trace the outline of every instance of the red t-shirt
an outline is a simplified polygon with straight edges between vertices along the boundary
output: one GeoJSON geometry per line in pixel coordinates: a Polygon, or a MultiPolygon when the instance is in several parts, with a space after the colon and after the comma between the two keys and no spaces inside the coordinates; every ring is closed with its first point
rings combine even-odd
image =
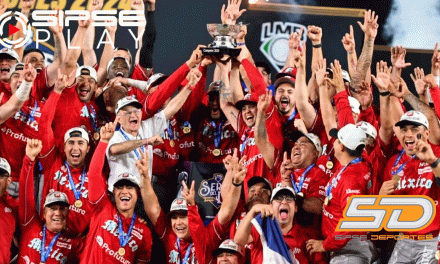
{"type": "Polygon", "coordinates": [[[18,211],[18,201],[10,196],[6,192],[0,199],[0,212],[2,212],[0,215],[0,237],[3,239],[0,239],[0,263],[9,263],[11,257],[11,253],[10,249],[14,231],[15,231],[16,219],[16,215],[18,211]]]}
{"type": "MultiPolygon", "coordinates": [[[[304,195],[304,198],[313,197],[320,199],[322,202],[325,198],[325,187],[328,181],[328,179],[324,172],[315,165],[305,176],[301,191],[304,195]]],[[[294,170],[293,174],[294,176],[295,184],[299,187],[301,177],[307,168],[298,169],[294,170]]]]}
{"type": "Polygon", "coordinates": [[[132,79],[143,81],[148,81],[149,77],[146,73],[143,67],[138,64],[136,64],[135,67],[134,67],[130,77],[132,79]]]}
{"type": "MultiPolygon", "coordinates": [[[[395,171],[406,162],[407,162],[401,171],[396,174],[400,177],[397,189],[391,195],[425,195],[432,198],[436,205],[437,213],[440,209],[439,200],[440,189],[436,182],[436,180],[431,168],[427,163],[416,158],[412,158],[405,153],[396,165],[394,164],[398,156],[398,154],[389,159],[384,172],[384,181],[391,180],[392,176],[391,171],[395,171]]],[[[407,235],[423,235],[431,233],[437,234],[440,227],[440,214],[436,213],[433,221],[429,226],[422,230],[413,232],[401,232],[407,235]]],[[[440,157],[440,147],[431,144],[432,149],[434,152],[435,156],[440,157]]]]}
{"type": "Polygon", "coordinates": [[[171,223],[166,218],[166,217],[162,210],[156,224],[155,229],[164,244],[167,257],[167,263],[178,263],[179,255],[183,261],[183,259],[189,246],[193,244],[191,248],[191,253],[189,254],[188,263],[193,263],[206,264],[210,263],[213,250],[219,247],[221,243],[226,237],[229,225],[220,225],[217,215],[207,226],[204,226],[203,222],[199,215],[197,205],[192,206],[188,206],[188,225],[191,236],[191,240],[187,241],[183,240],[180,241],[180,254],[179,252],[177,242],[177,237],[171,227],[171,223]]]}
{"type": "MultiPolygon", "coordinates": [[[[323,243],[324,250],[330,251],[343,248],[348,243],[348,239],[342,240],[336,240],[334,235],[353,234],[365,234],[365,232],[356,232],[352,233],[348,232],[335,232],[336,227],[340,219],[341,219],[348,200],[353,195],[365,195],[368,191],[368,185],[371,184],[371,173],[370,168],[367,162],[362,161],[362,162],[357,163],[346,166],[346,169],[341,174],[340,180],[337,183],[336,187],[333,187],[331,193],[332,197],[327,205],[323,204],[322,228],[323,236],[326,238],[323,243]]],[[[341,165],[329,180],[327,187],[332,184],[332,180],[337,177],[339,173],[345,166],[341,165]]]]}
{"type": "MultiPolygon", "coordinates": [[[[306,246],[306,242],[310,239],[317,239],[317,237],[307,231],[310,231],[299,224],[294,222],[293,226],[289,232],[283,235],[284,239],[286,243],[289,248],[289,252],[292,259],[295,263],[303,264],[314,263],[318,263],[322,264],[326,263],[324,254],[320,253],[315,253],[311,256],[307,251],[306,246]],[[296,263],[294,259],[296,259],[296,263]]],[[[260,235],[253,225],[251,229],[251,234],[253,241],[249,244],[251,244],[251,263],[256,264],[262,264],[263,258],[263,248],[260,235]]]]}

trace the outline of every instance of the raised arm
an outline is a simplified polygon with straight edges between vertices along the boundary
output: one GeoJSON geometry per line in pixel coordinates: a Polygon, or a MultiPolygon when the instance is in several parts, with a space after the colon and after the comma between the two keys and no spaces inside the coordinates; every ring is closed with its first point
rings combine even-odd
{"type": "MultiPolygon", "coordinates": [[[[317,69],[318,67],[318,61],[323,59],[322,44],[322,28],[315,26],[308,26],[307,33],[308,38],[312,41],[312,59],[311,68],[313,74],[317,69]]],[[[309,80],[307,88],[309,98],[311,102],[316,102],[319,97],[318,85],[316,83],[316,78],[314,74],[312,76],[309,80]]]]}
{"type": "Polygon", "coordinates": [[[377,34],[378,24],[377,25],[378,16],[376,16],[374,11],[368,10],[364,15],[364,23],[358,22],[359,25],[365,35],[364,38],[364,43],[362,51],[356,66],[356,71],[352,78],[351,82],[351,86],[356,90],[360,89],[361,81],[365,80],[369,83],[371,82],[367,79],[366,79],[368,70],[371,66],[374,47],[374,42],[377,34]]]}
{"type": "Polygon", "coordinates": [[[141,153],[142,158],[136,162],[136,166],[141,176],[141,193],[144,209],[149,219],[154,227],[157,225],[157,221],[159,217],[162,210],[160,206],[159,201],[153,189],[151,182],[151,176],[149,173],[149,161],[148,152],[146,153],[141,153]]]}
{"type": "Polygon", "coordinates": [[[34,193],[34,171],[35,159],[39,154],[42,148],[42,141],[35,139],[28,139],[26,147],[26,155],[23,160],[23,164],[20,175],[19,182],[20,191],[19,194],[19,203],[18,218],[20,223],[25,226],[35,217],[37,217],[36,203],[34,193]]]}
{"type": "MultiPolygon", "coordinates": [[[[192,91],[200,80],[202,76],[202,74],[197,68],[191,70],[188,74],[188,83],[182,89],[168,104],[164,109],[164,113],[167,120],[169,119],[179,111],[185,102],[188,98],[192,91]]],[[[197,102],[193,102],[191,103],[195,103],[197,102]]]]}
{"type": "Polygon", "coordinates": [[[347,53],[347,58],[348,68],[350,76],[355,76],[357,64],[357,56],[355,47],[355,43],[353,26],[351,24],[350,26],[350,33],[346,33],[342,39],[342,43],[347,53]]]}
{"type": "MultiPolygon", "coordinates": [[[[22,8],[20,12],[22,14],[28,19],[29,19],[30,14],[35,2],[35,0],[21,0],[20,3],[22,8]]],[[[15,41],[25,37],[23,25],[17,21],[16,27],[19,29],[17,32],[12,35],[12,40],[15,41]]],[[[20,47],[16,47],[14,46],[13,48],[17,53],[21,61],[23,57],[24,49],[24,45],[20,47]]],[[[1,15],[5,12],[8,5],[8,3],[4,0],[0,1],[0,15],[1,15]]]]}
{"type": "Polygon", "coordinates": [[[336,118],[335,117],[336,115],[331,104],[331,97],[329,94],[329,86],[330,88],[329,79],[325,77],[328,74],[326,70],[326,59],[322,59],[324,60],[318,61],[318,69],[315,74],[316,74],[316,78],[319,88],[319,95],[320,109],[326,133],[330,138],[329,131],[334,128],[337,128],[336,118]]]}
{"type": "Polygon", "coordinates": [[[143,68],[148,77],[151,75],[153,68],[153,57],[154,45],[157,33],[156,31],[155,16],[155,0],[147,0],[147,8],[145,8],[145,16],[147,20],[147,25],[145,26],[145,30],[142,37],[142,45],[139,51],[138,50],[138,55],[136,59],[143,68]]]}
{"type": "MultiPolygon", "coordinates": [[[[425,81],[425,76],[423,68],[416,67],[414,70],[414,75],[411,73],[410,75],[415,87],[420,100],[426,104],[429,105],[429,98],[428,94],[430,90],[429,88],[430,86],[425,81]]],[[[432,80],[433,78],[434,87],[438,85],[435,83],[435,79],[433,76],[432,80]]]]}
{"type": "Polygon", "coordinates": [[[257,107],[257,112],[255,128],[256,128],[255,135],[255,143],[260,151],[267,166],[271,169],[274,167],[275,159],[275,148],[273,144],[269,141],[269,137],[267,132],[266,123],[266,112],[270,105],[272,101],[272,95],[270,91],[267,91],[266,94],[261,95],[258,102],[257,107]]]}
{"type": "Polygon", "coordinates": [[[107,66],[110,60],[113,58],[114,48],[113,44],[115,40],[116,31],[118,26],[114,25],[116,26],[105,26],[105,30],[106,29],[108,33],[106,39],[106,43],[99,63],[100,66],[97,73],[98,79],[98,86],[102,86],[107,78],[107,66]]]}
{"type": "Polygon", "coordinates": [[[393,67],[392,70],[391,75],[391,79],[394,83],[398,83],[400,79],[402,70],[407,67],[411,65],[411,63],[407,63],[405,62],[406,50],[401,46],[397,46],[393,48],[391,48],[391,62],[393,67]]]}
{"type": "Polygon", "coordinates": [[[299,32],[293,32],[289,37],[288,48],[288,52],[284,66],[282,70],[296,66],[295,65],[294,60],[294,56],[298,49],[301,41],[301,38],[303,34],[303,28],[301,28],[299,32]]]}
{"type": "Polygon", "coordinates": [[[224,85],[221,87],[220,94],[220,105],[221,109],[225,115],[228,120],[231,124],[236,132],[238,128],[238,120],[239,110],[234,107],[234,101],[233,92],[230,85],[229,77],[230,61],[225,65],[221,62],[217,61],[216,63],[220,70],[220,78],[224,85]]]}
{"type": "Polygon", "coordinates": [[[60,17],[58,12],[56,16],[58,22],[56,25],[49,27],[53,35],[55,48],[54,53],[54,58],[52,63],[47,67],[48,84],[51,88],[55,83],[58,76],[58,71],[62,65],[67,52],[66,42],[63,33],[63,26],[59,25],[60,17]]]}
{"type": "MultiPolygon", "coordinates": [[[[97,58],[96,54],[94,50],[95,32],[95,26],[91,26],[87,29],[83,44],[81,46],[81,51],[84,64],[84,65],[88,66],[93,67],[97,64],[97,58]]],[[[101,10],[101,9],[103,5],[103,0],[91,0],[89,8],[89,12],[91,13],[96,10],[101,10]]],[[[103,67],[106,65],[100,65],[103,67]]],[[[92,22],[93,24],[93,19],[92,22]]]]}

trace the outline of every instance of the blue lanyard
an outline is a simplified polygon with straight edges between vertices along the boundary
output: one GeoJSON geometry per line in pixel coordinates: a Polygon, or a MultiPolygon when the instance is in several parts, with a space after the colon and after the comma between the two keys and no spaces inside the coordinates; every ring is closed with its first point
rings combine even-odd
{"type": "Polygon", "coordinates": [[[99,132],[98,130],[96,118],[96,113],[92,105],[90,105],[90,110],[89,107],[87,104],[85,105],[89,116],[89,118],[92,124],[94,132],[99,132]]]}
{"type": "Polygon", "coordinates": [[[211,121],[211,124],[214,129],[214,134],[213,132],[214,140],[214,144],[216,149],[220,148],[221,136],[222,133],[221,133],[223,125],[223,120],[220,124],[216,130],[216,125],[215,121],[211,121]]]}
{"type": "Polygon", "coordinates": [[[43,232],[42,243],[40,247],[41,252],[40,253],[40,261],[41,263],[45,263],[46,262],[53,247],[55,243],[59,236],[60,236],[61,232],[59,232],[53,237],[46,250],[45,246],[46,236],[46,225],[44,225],[43,228],[43,232]]]}
{"type": "Polygon", "coordinates": [[[31,121],[31,122],[35,120],[34,116],[35,116],[38,106],[38,103],[36,99],[35,101],[34,108],[30,114],[29,120],[31,121]]]}
{"type": "Polygon", "coordinates": [[[130,239],[131,235],[134,225],[136,218],[136,213],[133,213],[132,219],[130,224],[129,229],[127,233],[125,233],[124,234],[122,221],[119,215],[118,216],[118,224],[119,242],[121,247],[125,247],[128,243],[129,239],[130,239]]]}
{"type": "Polygon", "coordinates": [[[81,182],[79,188],[80,189],[76,189],[71,173],[70,168],[67,162],[68,161],[65,161],[65,165],[67,169],[69,182],[72,190],[74,194],[76,200],[80,200],[81,198],[81,190],[84,184],[86,176],[85,171],[85,169],[83,169],[83,171],[81,175],[81,182]]]}
{"type": "Polygon", "coordinates": [[[332,189],[337,186],[338,182],[340,179],[342,174],[349,165],[356,164],[362,161],[362,158],[360,157],[353,160],[343,167],[336,177],[331,181],[331,185],[330,182],[327,185],[325,189],[326,191],[326,195],[328,198],[331,194],[332,189]]]}
{"type": "Polygon", "coordinates": [[[170,121],[168,119],[168,124],[167,131],[169,135],[169,139],[172,140],[174,139],[174,136],[172,126],[170,121]]]}
{"type": "Polygon", "coordinates": [[[181,249],[180,251],[180,240],[178,237],[176,242],[178,250],[178,251],[180,263],[183,264],[188,264],[189,254],[190,256],[192,245],[193,247],[193,243],[190,244],[187,249],[184,257],[183,261],[182,261],[180,253],[181,249]]]}
{"type": "MultiPolygon", "coordinates": [[[[129,141],[130,140],[121,127],[119,127],[119,131],[123,136],[125,139],[125,140],[129,141]]],[[[138,159],[141,159],[141,157],[137,150],[138,149],[135,149],[133,150],[138,159]]],[[[145,147],[143,145],[140,147],[142,151],[143,152],[145,153],[146,151],[145,147]]]]}
{"type": "Polygon", "coordinates": [[[299,181],[298,186],[295,182],[293,173],[292,175],[291,173],[291,178],[292,184],[296,193],[297,193],[301,192],[303,184],[304,184],[305,178],[308,173],[315,165],[316,164],[310,164],[303,173],[299,181]]]}
{"type": "MultiPolygon", "coordinates": [[[[403,170],[407,163],[415,157],[415,155],[412,156],[412,157],[403,164],[398,167],[397,170],[391,170],[391,174],[393,175],[396,175],[403,170]]],[[[396,159],[396,160],[393,167],[396,167],[402,157],[404,153],[404,149],[402,149],[397,158],[396,159]]]]}
{"type": "Polygon", "coordinates": [[[288,119],[287,121],[289,122],[295,118],[297,114],[297,109],[295,108],[293,113],[292,114],[288,119]]]}
{"type": "Polygon", "coordinates": [[[244,151],[246,147],[247,142],[249,138],[248,136],[249,128],[245,131],[244,137],[245,135],[245,139],[243,141],[240,146],[240,151],[242,157],[244,152],[244,151]]]}

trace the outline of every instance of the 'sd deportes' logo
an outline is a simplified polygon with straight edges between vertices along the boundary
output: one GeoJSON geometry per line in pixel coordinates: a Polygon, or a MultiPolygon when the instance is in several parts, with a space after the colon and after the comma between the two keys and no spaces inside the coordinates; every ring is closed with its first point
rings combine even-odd
{"type": "Polygon", "coordinates": [[[28,41],[32,34],[31,27],[32,26],[28,23],[28,19],[21,13],[16,11],[12,12],[13,11],[9,11],[4,13],[4,14],[0,16],[0,36],[3,36],[0,39],[0,44],[8,48],[13,48],[11,47],[17,48],[22,47],[28,41]],[[23,29],[25,37],[21,37],[16,40],[9,39],[10,36],[20,30],[10,23],[13,17],[20,24],[23,29]],[[8,34],[9,35],[5,36],[5,29],[8,28],[8,34]]]}
{"type": "Polygon", "coordinates": [[[301,41],[305,41],[307,34],[307,29],[304,25],[288,22],[277,21],[273,22],[267,22],[262,24],[261,39],[261,43],[260,50],[276,70],[280,72],[283,67],[288,55],[288,45],[290,34],[294,32],[299,32],[302,27],[303,29],[303,34],[301,37],[301,41]]]}
{"type": "Polygon", "coordinates": [[[383,229],[391,232],[402,231],[408,231],[413,232],[421,230],[429,226],[435,218],[436,210],[436,206],[434,201],[430,197],[421,195],[355,195],[350,197],[343,213],[343,217],[339,222],[336,231],[379,231],[383,229]]]}

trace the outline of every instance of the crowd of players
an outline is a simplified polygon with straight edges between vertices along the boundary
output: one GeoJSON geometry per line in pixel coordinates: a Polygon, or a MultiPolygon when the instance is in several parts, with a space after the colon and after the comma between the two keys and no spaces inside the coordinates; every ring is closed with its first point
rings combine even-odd
{"type": "MultiPolygon", "coordinates": [[[[440,89],[440,55],[435,46],[430,75],[418,68],[411,74],[418,96],[411,93],[400,74],[407,66],[404,47],[391,48],[390,63],[382,61],[372,66],[372,56],[378,27],[376,14],[368,10],[359,26],[365,36],[360,57],[356,53],[353,27],[343,36],[342,44],[347,52],[348,71],[342,70],[339,61],[327,62],[322,53],[322,30],[317,26],[307,26],[308,45],[300,41],[302,32],[295,32],[289,38],[288,57],[282,72],[276,74],[273,85],[269,66],[261,62],[255,62],[246,46],[246,26],[242,26],[236,40],[241,51],[238,57],[229,59],[204,56],[199,45],[187,60],[169,76],[153,72],[152,55],[156,35],[155,18],[155,0],[131,0],[132,9],[143,10],[148,24],[138,32],[143,32],[142,44],[134,58],[125,47],[114,48],[107,42],[99,63],[93,50],[94,30],[90,20],[80,21],[71,45],[82,49],[67,49],[61,25],[50,27],[55,43],[54,61],[45,66],[45,54],[38,49],[0,49],[0,155],[0,263],[47,263],[269,263],[271,258],[266,241],[253,223],[256,216],[276,219],[293,263],[439,263],[436,259],[440,219],[437,213],[431,224],[419,231],[399,233],[399,240],[372,241],[370,232],[335,232],[348,200],[352,195],[426,195],[433,199],[438,207],[440,164],[440,89]],[[206,226],[198,212],[194,182],[177,182],[178,172],[183,161],[224,164],[227,172],[221,186],[222,204],[216,218],[206,226]],[[306,80],[306,49],[312,49],[311,76],[306,80]],[[379,107],[373,104],[373,89],[377,89],[380,97],[379,107]],[[215,67],[214,76],[207,76],[207,67],[215,67]],[[83,67],[76,64],[81,55],[84,62],[83,67]],[[407,112],[404,101],[414,109],[407,112]]],[[[229,0],[221,11],[222,24],[234,24],[245,10],[240,10],[241,0],[229,0]]],[[[21,0],[22,13],[28,16],[34,4],[32,0],[21,0]]],[[[92,0],[88,10],[100,10],[103,0],[92,0]]],[[[117,27],[106,27],[110,38],[114,39],[117,27]]],[[[2,1],[1,13],[7,9],[2,1]]]]}

